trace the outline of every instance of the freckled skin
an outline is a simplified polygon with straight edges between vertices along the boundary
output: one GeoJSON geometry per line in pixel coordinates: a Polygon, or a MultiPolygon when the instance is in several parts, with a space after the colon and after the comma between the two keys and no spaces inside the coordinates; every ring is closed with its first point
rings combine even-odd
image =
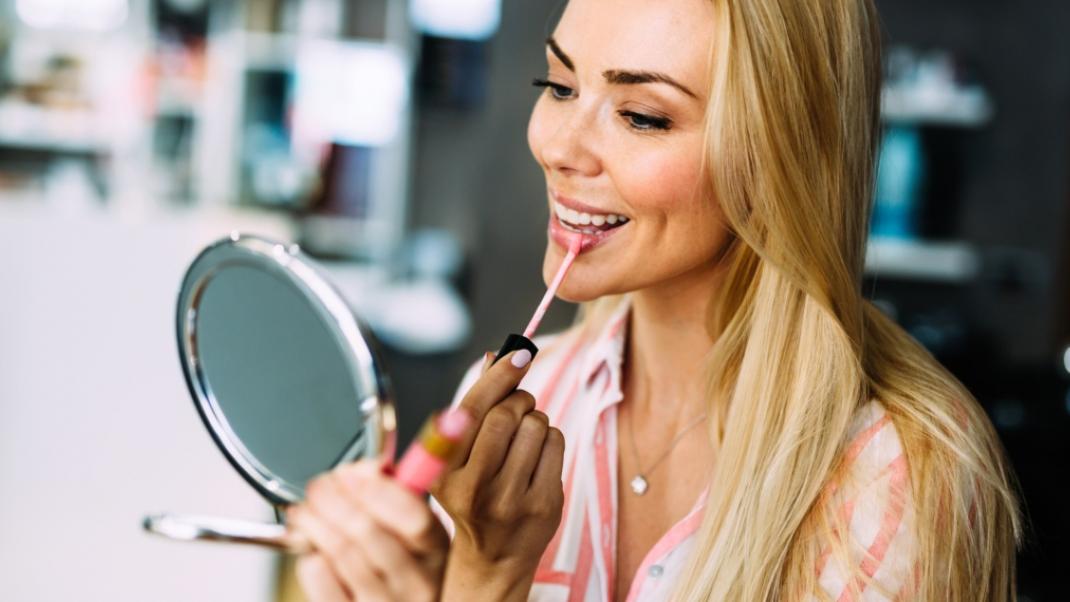
{"type": "MultiPolygon", "coordinates": [[[[547,48],[548,80],[566,90],[546,89],[536,103],[529,122],[528,141],[534,157],[545,173],[547,187],[563,195],[630,218],[631,222],[605,244],[580,256],[558,293],[561,298],[575,302],[697,278],[707,278],[726,238],[720,208],[712,197],[703,166],[704,113],[710,80],[708,46],[713,34],[712,9],[702,0],[653,1],[649,0],[572,0],[553,35],[576,69],[572,72],[547,48]],[[668,75],[694,92],[698,100],[664,83],[624,85],[607,83],[602,73],[608,69],[656,71],[668,75]],[[649,125],[650,121],[621,116],[620,110],[671,119],[670,130],[636,131],[631,124],[649,125]]],[[[550,239],[544,256],[543,277],[549,283],[567,251],[550,239]]],[[[552,215],[552,201],[547,194],[548,215],[552,215]]]]}

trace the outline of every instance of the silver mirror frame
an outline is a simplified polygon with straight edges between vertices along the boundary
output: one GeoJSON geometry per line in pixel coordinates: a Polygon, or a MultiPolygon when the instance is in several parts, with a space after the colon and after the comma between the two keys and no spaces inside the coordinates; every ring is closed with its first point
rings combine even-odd
{"type": "Polygon", "coordinates": [[[197,312],[206,287],[220,270],[232,265],[244,265],[266,270],[292,284],[307,298],[336,337],[341,348],[347,351],[347,363],[356,391],[365,390],[372,383],[372,390],[362,399],[355,399],[366,425],[365,436],[355,439],[336,464],[342,464],[357,459],[361,449],[371,449],[382,455],[393,458],[396,435],[396,414],[388,380],[376,351],[370,331],[356,316],[345,299],[323,274],[301,251],[297,245],[288,245],[257,236],[234,232],[228,237],[211,244],[198,255],[187,270],[178,297],[176,316],[177,341],[185,380],[199,414],[212,438],[235,469],[264,497],[276,506],[293,504],[303,500],[303,486],[286,482],[260,463],[239,440],[227,420],[202,370],[197,344],[197,312]]]}

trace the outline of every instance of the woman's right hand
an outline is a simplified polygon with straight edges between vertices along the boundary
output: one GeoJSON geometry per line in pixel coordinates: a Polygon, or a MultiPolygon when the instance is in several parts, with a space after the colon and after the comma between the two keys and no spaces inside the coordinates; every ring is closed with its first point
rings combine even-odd
{"type": "Polygon", "coordinates": [[[558,429],[550,426],[547,416],[535,409],[535,400],[528,392],[516,389],[530,364],[530,353],[522,349],[512,353],[491,366],[492,356],[485,357],[482,375],[459,404],[473,414],[476,426],[461,445],[456,458],[432,493],[454,521],[455,531],[448,562],[443,599],[448,600],[456,596],[469,599],[478,591],[481,599],[526,599],[540,558],[559,525],[563,503],[562,472],[564,437],[558,429]]]}

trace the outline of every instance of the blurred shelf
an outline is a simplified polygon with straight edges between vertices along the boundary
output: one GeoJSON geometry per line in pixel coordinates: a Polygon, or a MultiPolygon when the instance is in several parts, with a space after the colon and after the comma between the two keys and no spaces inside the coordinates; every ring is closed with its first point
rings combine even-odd
{"type": "Polygon", "coordinates": [[[349,217],[345,216],[312,214],[305,216],[298,221],[299,235],[303,247],[314,255],[384,260],[383,253],[391,249],[395,233],[391,224],[383,219],[349,217]]]}
{"type": "Polygon", "coordinates": [[[945,127],[978,128],[990,122],[994,114],[993,104],[985,92],[979,88],[964,88],[929,94],[886,87],[882,93],[882,119],[887,123],[928,125],[945,127]]]}
{"type": "Polygon", "coordinates": [[[970,245],[959,242],[930,242],[872,238],[869,242],[866,253],[865,269],[866,275],[902,279],[951,283],[958,283],[970,281],[980,272],[980,259],[978,253],[970,245]]]}
{"type": "Polygon", "coordinates": [[[30,132],[21,132],[10,134],[0,132],[0,148],[12,149],[71,155],[89,155],[104,154],[110,152],[109,146],[102,141],[91,137],[57,137],[45,134],[38,134],[30,132]]]}
{"type": "Polygon", "coordinates": [[[289,71],[295,68],[299,52],[304,45],[325,43],[389,49],[401,52],[398,44],[382,39],[345,37],[347,38],[329,38],[305,36],[297,34],[260,32],[240,30],[229,33],[231,42],[241,49],[246,68],[270,71],[289,71]]]}
{"type": "Polygon", "coordinates": [[[25,150],[71,154],[94,154],[110,152],[108,141],[97,134],[98,129],[94,121],[96,116],[88,111],[80,111],[52,109],[15,101],[0,101],[0,147],[25,150]]]}

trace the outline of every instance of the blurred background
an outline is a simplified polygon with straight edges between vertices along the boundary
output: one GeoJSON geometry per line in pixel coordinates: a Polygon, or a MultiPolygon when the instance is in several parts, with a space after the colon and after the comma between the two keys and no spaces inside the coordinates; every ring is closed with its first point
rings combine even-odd
{"type": "MultiPolygon", "coordinates": [[[[168,510],[264,519],[270,509],[232,470],[211,442],[188,399],[173,341],[174,303],[182,273],[200,247],[236,229],[298,242],[323,263],[379,336],[401,408],[403,440],[432,408],[448,402],[466,366],[526,320],[540,296],[546,213],[544,178],[528,152],[524,129],[537,94],[529,80],[545,73],[543,42],[562,6],[559,0],[145,0],[0,0],[0,484],[0,600],[271,600],[276,594],[276,557],[258,550],[174,543],[142,535],[138,521],[144,513],[168,510]]],[[[1070,41],[1070,4],[1062,0],[877,0],[885,23],[884,135],[865,290],[971,388],[998,427],[1021,481],[1031,526],[1019,565],[1023,600],[1064,600],[1070,521],[1061,501],[1070,451],[1070,41]]],[[[568,325],[575,309],[560,302],[548,315],[546,332],[568,325]]]]}

